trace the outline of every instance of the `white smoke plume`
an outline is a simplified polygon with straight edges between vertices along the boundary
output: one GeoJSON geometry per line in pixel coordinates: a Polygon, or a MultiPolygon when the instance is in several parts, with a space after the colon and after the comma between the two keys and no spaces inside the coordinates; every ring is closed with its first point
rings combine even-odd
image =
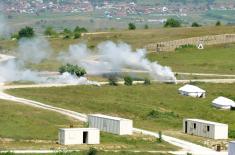
{"type": "Polygon", "coordinates": [[[8,24],[6,19],[5,16],[0,14],[0,38],[6,38],[10,36],[10,31],[9,24],[8,24]]]}
{"type": "Polygon", "coordinates": [[[21,39],[19,42],[19,46],[17,50],[18,54],[18,58],[26,63],[38,64],[39,63],[45,59],[49,58],[52,52],[52,47],[51,49],[49,42],[44,38],[40,37],[36,37],[34,38],[29,38],[31,39],[25,38],[21,39]]]}
{"type": "Polygon", "coordinates": [[[61,84],[70,84],[91,85],[98,85],[99,87],[99,83],[87,80],[87,79],[83,77],[79,78],[77,76],[69,74],[70,73],[65,73],[61,75],[53,76],[43,76],[40,72],[29,70],[31,69],[26,69],[25,65],[29,63],[37,64],[46,59],[48,59],[52,50],[48,42],[45,38],[33,38],[29,39],[24,39],[19,41],[19,46],[17,50],[18,54],[18,58],[17,59],[13,57],[2,55],[0,55],[0,83],[4,83],[18,81],[30,81],[36,83],[40,83],[61,84]]]}
{"type": "Polygon", "coordinates": [[[125,69],[134,70],[140,70],[148,72],[151,77],[156,80],[163,81],[176,81],[175,75],[170,68],[166,66],[162,66],[156,62],[150,62],[146,57],[146,51],[143,49],[139,49],[134,53],[131,48],[128,44],[122,43],[114,43],[110,41],[109,41],[98,44],[97,51],[90,51],[85,44],[71,45],[68,52],[64,52],[59,55],[59,60],[65,63],[70,63],[77,64],[85,68],[89,74],[101,74],[111,72],[120,72],[125,69]]]}

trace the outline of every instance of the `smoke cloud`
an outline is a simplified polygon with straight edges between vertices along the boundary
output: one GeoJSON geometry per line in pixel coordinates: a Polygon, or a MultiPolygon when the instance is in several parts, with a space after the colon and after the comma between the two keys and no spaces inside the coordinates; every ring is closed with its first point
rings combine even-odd
{"type": "Polygon", "coordinates": [[[19,41],[19,46],[17,50],[18,57],[17,59],[13,57],[2,55],[0,55],[0,83],[12,82],[17,81],[30,81],[35,83],[66,84],[72,84],[93,85],[98,85],[99,87],[99,83],[87,80],[87,79],[83,77],[79,78],[77,76],[69,74],[70,73],[65,73],[61,75],[51,76],[43,76],[40,72],[29,70],[31,69],[26,69],[26,64],[30,63],[35,64],[39,63],[46,59],[48,59],[52,51],[48,41],[44,38],[32,38],[30,39],[24,39],[19,41]]]}
{"type": "Polygon", "coordinates": [[[48,41],[44,38],[40,37],[35,37],[37,38],[29,38],[31,39],[24,38],[19,41],[19,46],[17,51],[18,53],[18,58],[24,62],[24,63],[28,63],[37,64],[41,62],[45,59],[49,58],[52,52],[52,50],[48,41]]]}
{"type": "Polygon", "coordinates": [[[6,19],[5,16],[0,14],[0,38],[6,38],[10,36],[10,31],[9,24],[8,24],[6,19]]]}
{"type": "Polygon", "coordinates": [[[137,51],[133,52],[131,48],[128,44],[122,43],[116,43],[109,41],[102,43],[98,45],[96,51],[90,51],[85,44],[71,45],[68,52],[62,52],[59,57],[59,60],[65,63],[71,63],[79,65],[85,68],[89,74],[102,74],[110,72],[120,72],[126,69],[131,70],[139,70],[143,71],[148,72],[151,77],[156,80],[162,81],[166,81],[170,80],[172,81],[176,81],[175,75],[170,68],[166,66],[162,66],[156,62],[150,62],[146,57],[146,50],[142,49],[138,49],[137,51]]]}

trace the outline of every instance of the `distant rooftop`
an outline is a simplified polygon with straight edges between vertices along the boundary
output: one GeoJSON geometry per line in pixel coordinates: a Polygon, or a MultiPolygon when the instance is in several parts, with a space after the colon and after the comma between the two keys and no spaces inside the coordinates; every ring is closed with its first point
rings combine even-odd
{"type": "Polygon", "coordinates": [[[218,125],[223,126],[227,126],[229,125],[221,123],[208,121],[207,120],[197,119],[184,119],[186,120],[198,122],[212,125],[218,125]]]}
{"type": "Polygon", "coordinates": [[[119,121],[123,120],[128,121],[126,120],[130,121],[132,120],[118,117],[109,116],[101,114],[90,114],[87,116],[93,116],[97,117],[110,119],[114,120],[118,120],[119,121]]]}

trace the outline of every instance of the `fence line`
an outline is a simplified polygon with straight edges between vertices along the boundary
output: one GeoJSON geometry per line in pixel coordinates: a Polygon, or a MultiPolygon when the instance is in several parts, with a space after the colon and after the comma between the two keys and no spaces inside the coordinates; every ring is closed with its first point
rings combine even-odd
{"type": "Polygon", "coordinates": [[[197,37],[182,39],[177,40],[169,41],[154,43],[149,44],[144,47],[149,50],[153,50],[158,52],[163,51],[173,51],[177,48],[178,48],[183,45],[193,45],[198,46],[199,44],[206,45],[212,45],[217,44],[230,43],[235,42],[235,34],[224,34],[220,35],[211,35],[207,36],[197,37]]]}

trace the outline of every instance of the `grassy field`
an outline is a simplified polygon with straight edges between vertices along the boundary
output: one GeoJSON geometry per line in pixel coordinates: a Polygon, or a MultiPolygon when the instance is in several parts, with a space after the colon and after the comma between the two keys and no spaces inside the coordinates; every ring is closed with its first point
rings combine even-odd
{"type": "Polygon", "coordinates": [[[186,117],[199,118],[224,123],[228,123],[230,130],[235,130],[235,121],[229,118],[235,117],[235,111],[223,111],[216,109],[211,106],[211,101],[218,96],[226,96],[235,99],[235,84],[199,84],[197,85],[208,91],[207,98],[203,99],[196,99],[179,95],[176,90],[182,85],[158,84],[153,84],[149,86],[137,85],[129,87],[127,86],[120,86],[116,87],[108,86],[97,87],[93,86],[80,86],[57,88],[40,88],[20,89],[8,90],[8,93],[18,96],[36,100],[52,105],[80,112],[93,113],[102,113],[112,115],[116,115],[129,118],[134,120],[134,126],[157,131],[163,130],[161,131],[171,130],[180,131],[182,126],[182,119],[186,117]]]}
{"type": "MultiPolygon", "coordinates": [[[[109,154],[116,155],[153,155],[153,153],[141,152],[136,153],[128,151],[113,152],[109,152],[99,151],[95,154],[100,155],[111,155],[109,154]]],[[[75,151],[73,152],[62,152],[47,154],[48,155],[89,155],[90,152],[86,151],[77,152],[75,151]]],[[[0,155],[15,155],[14,153],[8,152],[6,153],[0,153],[0,155]]],[[[154,155],[169,155],[171,154],[165,153],[154,153],[154,155]]],[[[26,154],[29,155],[41,155],[39,154],[26,154]]]]}
{"type": "MultiPolygon", "coordinates": [[[[56,143],[58,131],[58,128],[69,127],[71,123],[76,127],[84,127],[84,123],[79,122],[50,111],[34,108],[27,106],[21,105],[11,102],[0,100],[0,150],[9,149],[48,149],[54,148],[55,149],[59,148],[62,149],[87,149],[91,146],[87,145],[68,146],[61,146],[56,143]]],[[[148,137],[142,135],[126,136],[119,136],[105,133],[101,133],[101,144],[95,147],[100,149],[117,150],[126,150],[126,149],[130,150],[134,149],[141,150],[176,150],[177,148],[164,142],[159,143],[156,138],[148,137]]]]}
{"type": "Polygon", "coordinates": [[[216,45],[207,47],[206,46],[204,50],[199,50],[195,48],[186,48],[178,50],[175,52],[169,52],[163,53],[165,52],[159,53],[161,54],[152,53],[148,55],[149,59],[153,61],[158,61],[160,64],[170,66],[175,72],[204,73],[214,73],[231,74],[235,74],[235,65],[234,61],[235,53],[235,44],[226,44],[224,45],[216,45]]]}
{"type": "MultiPolygon", "coordinates": [[[[189,28],[164,28],[144,30],[126,31],[118,31],[98,34],[94,34],[86,35],[81,38],[76,40],[72,39],[53,38],[49,38],[49,41],[54,51],[51,57],[39,64],[35,65],[29,64],[29,67],[34,69],[41,70],[56,71],[61,64],[56,58],[59,52],[68,50],[69,45],[74,44],[83,43],[87,43],[89,48],[95,48],[97,44],[106,40],[119,41],[125,42],[131,45],[133,49],[138,48],[143,48],[146,44],[163,41],[199,36],[219,34],[228,33],[235,33],[235,27],[229,26],[222,26],[220,27],[211,27],[189,28]]],[[[174,71],[186,71],[190,72],[193,70],[201,72],[205,71],[212,72],[218,71],[220,68],[221,72],[230,73],[234,72],[234,64],[231,64],[231,61],[234,55],[234,46],[224,47],[219,45],[214,47],[208,48],[199,52],[194,52],[198,50],[192,49],[183,49],[176,53],[164,53],[157,55],[153,53],[148,56],[153,60],[158,60],[160,63],[168,65],[172,67],[174,71]],[[228,62],[223,62],[220,57],[228,59],[228,62]],[[208,60],[214,60],[209,62],[208,60]],[[217,56],[213,56],[216,54],[217,56]],[[178,59],[178,61],[174,60],[178,59]]],[[[12,50],[17,48],[17,41],[2,40],[0,43],[0,49],[7,50],[4,52],[12,54],[12,50]]]]}

